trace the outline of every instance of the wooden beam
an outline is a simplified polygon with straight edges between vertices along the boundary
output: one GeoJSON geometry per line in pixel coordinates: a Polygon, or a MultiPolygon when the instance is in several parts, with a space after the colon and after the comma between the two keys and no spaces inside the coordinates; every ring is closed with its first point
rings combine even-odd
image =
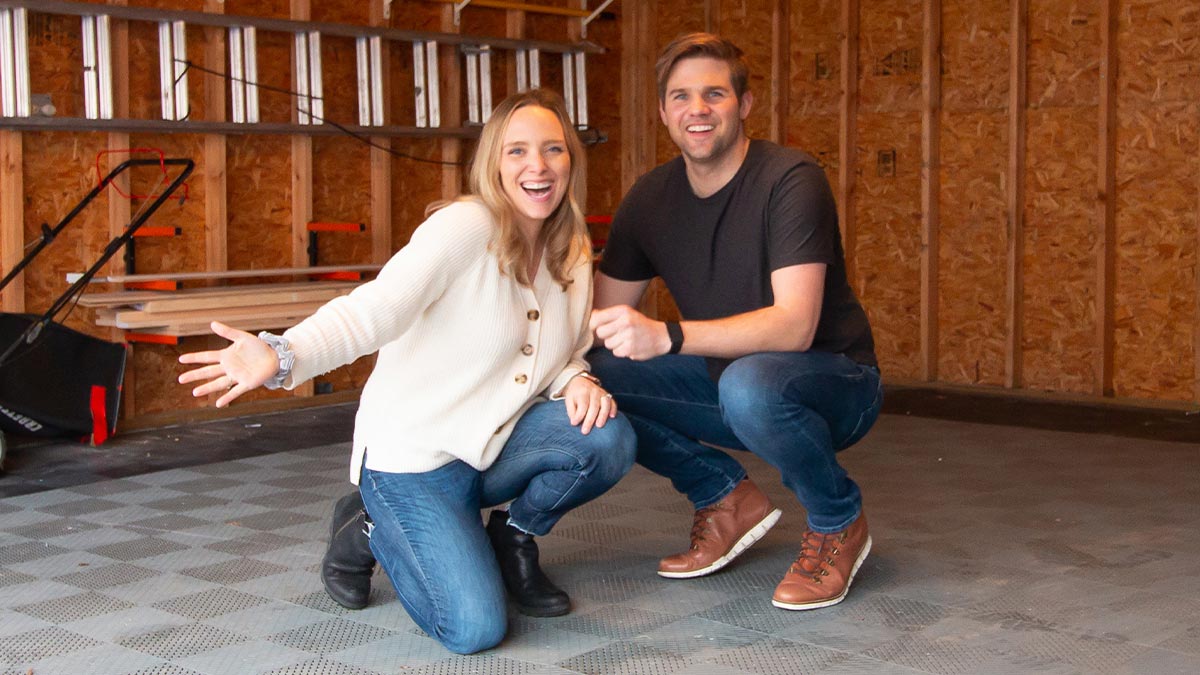
{"type": "MultiPolygon", "coordinates": [[[[125,118],[129,117],[129,25],[127,20],[112,18],[110,26],[110,45],[111,55],[113,110],[114,117],[125,118]]],[[[130,172],[121,172],[113,181],[107,192],[107,207],[108,229],[111,237],[119,236],[132,219],[132,205],[130,200],[120,196],[119,190],[130,195],[130,172]]],[[[136,370],[133,366],[135,347],[129,345],[128,365],[125,369],[121,400],[121,414],[123,421],[136,416],[138,404],[136,370]]],[[[129,132],[110,132],[107,136],[107,146],[110,151],[130,149],[131,145],[129,132]]],[[[121,256],[114,256],[106,266],[110,274],[124,274],[126,270],[121,256]]],[[[109,154],[107,170],[111,170],[128,157],[120,154],[109,154]]],[[[109,339],[115,342],[124,342],[124,332],[114,328],[109,332],[109,339]]],[[[109,6],[127,6],[127,0],[108,0],[109,6]]]]}
{"type": "MultiPolygon", "coordinates": [[[[370,211],[369,218],[372,243],[371,261],[383,265],[393,254],[392,169],[391,139],[374,135],[371,139],[374,146],[369,149],[370,161],[370,211]]],[[[383,107],[383,122],[388,125],[391,121],[390,72],[391,41],[382,41],[382,68],[381,79],[384,87],[380,93],[383,107]]],[[[388,21],[383,15],[382,1],[374,0],[370,4],[369,22],[373,26],[386,26],[388,21]]]]}
{"type": "Polygon", "coordinates": [[[1028,0],[1013,0],[1010,33],[1009,120],[1008,202],[1007,283],[1007,328],[1005,386],[1009,388],[1021,388],[1023,379],[1023,266],[1026,133],[1028,0]]]}
{"type": "Polygon", "coordinates": [[[705,31],[714,34],[719,34],[720,30],[720,19],[721,7],[720,0],[705,0],[704,5],[704,9],[705,31]]]}
{"type": "Polygon", "coordinates": [[[1098,357],[1094,395],[1108,397],[1114,396],[1114,359],[1116,238],[1115,231],[1116,209],[1116,148],[1117,120],[1116,116],[1118,64],[1117,39],[1118,11],[1117,0],[1104,0],[1101,4],[1101,48],[1098,135],[1097,210],[1097,248],[1096,321],[1095,328],[1098,357]]]}
{"type": "MultiPolygon", "coordinates": [[[[228,266],[227,237],[228,222],[227,205],[227,140],[224,134],[205,134],[204,140],[202,178],[204,186],[206,269],[212,271],[226,270],[228,266]]],[[[204,91],[204,118],[213,121],[226,121],[226,87],[224,78],[208,77],[203,79],[204,91]]],[[[225,70],[226,31],[219,27],[208,26],[204,29],[205,41],[203,59],[207,68],[221,72],[225,70]]],[[[213,13],[224,13],[224,0],[205,0],[203,11],[213,13]]]]}
{"type": "Polygon", "coordinates": [[[772,55],[770,88],[772,98],[770,132],[770,140],[781,145],[786,144],[789,115],[790,73],[790,36],[789,7],[791,0],[776,0],[772,12],[772,55]]]}
{"type": "Polygon", "coordinates": [[[856,218],[857,156],[857,137],[859,46],[859,23],[860,9],[859,0],[842,0],[841,17],[841,42],[840,67],[841,87],[838,162],[839,195],[838,200],[839,220],[843,242],[847,277],[851,286],[857,289],[856,249],[857,245],[856,218]]]}
{"type": "MultiPolygon", "coordinates": [[[[439,60],[441,120],[443,126],[458,126],[462,124],[462,68],[459,61],[457,48],[451,45],[440,45],[439,60]]],[[[463,162],[462,143],[460,139],[443,139],[441,143],[441,158],[443,162],[441,179],[441,191],[443,199],[452,199],[463,192],[463,167],[454,163],[463,162]]],[[[458,33],[462,30],[453,21],[453,7],[448,6],[442,9],[441,31],[451,33],[458,33]]]]}
{"type": "Polygon", "coordinates": [[[938,300],[940,158],[941,69],[942,51],[941,0],[923,0],[924,34],[922,53],[922,153],[921,186],[922,223],[921,234],[921,315],[920,320],[921,354],[921,379],[934,382],[938,376],[938,300]]]}
{"type": "MultiPolygon", "coordinates": [[[[23,257],[25,248],[24,225],[23,137],[21,131],[0,130],[0,200],[0,268],[0,272],[5,274],[19,263],[23,257]]],[[[24,297],[25,293],[24,273],[14,277],[0,297],[0,311],[16,313],[25,311],[24,297]]]]}
{"type": "MultiPolygon", "coordinates": [[[[308,262],[307,246],[308,236],[307,224],[312,220],[313,198],[313,163],[312,137],[304,135],[292,135],[291,140],[291,210],[292,232],[291,260],[294,267],[305,267],[308,262]]],[[[310,0],[290,0],[290,19],[306,21],[311,20],[311,9],[310,0]]],[[[299,397],[312,397],[315,392],[315,384],[312,379],[293,389],[293,395],[299,397]]],[[[294,49],[292,49],[292,85],[294,90],[299,90],[297,76],[299,70],[294,49]]],[[[298,110],[293,110],[293,121],[299,121],[298,110]]]]}
{"type": "Polygon", "coordinates": [[[628,4],[622,11],[621,124],[621,188],[623,193],[629,190],[638,177],[651,168],[655,163],[658,116],[657,89],[655,81],[654,64],[657,49],[654,43],[656,0],[628,4]]]}
{"type": "MultiPolygon", "coordinates": [[[[526,16],[524,12],[516,10],[507,10],[506,15],[506,37],[516,39],[523,39],[526,34],[526,16]]],[[[510,58],[506,59],[506,91],[509,96],[517,92],[517,67],[515,56],[510,53],[510,58]]]]}

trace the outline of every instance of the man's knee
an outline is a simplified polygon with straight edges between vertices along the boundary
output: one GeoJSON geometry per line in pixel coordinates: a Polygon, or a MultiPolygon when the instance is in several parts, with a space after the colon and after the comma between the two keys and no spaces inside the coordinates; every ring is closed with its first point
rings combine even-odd
{"type": "Polygon", "coordinates": [[[753,419],[763,415],[768,406],[776,405],[781,399],[780,393],[774,390],[771,384],[778,374],[775,369],[767,360],[752,354],[733,361],[723,372],[718,383],[718,394],[723,415],[730,426],[736,429],[738,420],[753,419]]]}

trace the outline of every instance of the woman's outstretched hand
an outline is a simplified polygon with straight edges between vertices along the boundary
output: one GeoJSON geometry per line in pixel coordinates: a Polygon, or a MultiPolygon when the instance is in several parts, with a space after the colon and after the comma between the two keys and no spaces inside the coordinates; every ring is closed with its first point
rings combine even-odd
{"type": "Polygon", "coordinates": [[[191,391],[194,397],[202,397],[218,392],[226,392],[216,400],[216,408],[225,407],[241,395],[258,387],[275,375],[279,367],[279,359],[274,349],[268,344],[254,335],[215,321],[211,323],[212,332],[232,342],[222,350],[193,352],[179,356],[179,362],[186,364],[208,364],[185,372],[177,379],[182,384],[205,381],[191,391]]]}
{"type": "Polygon", "coordinates": [[[602,388],[584,377],[574,377],[569,382],[563,394],[569,419],[572,425],[579,426],[582,433],[587,434],[594,428],[602,428],[609,419],[614,418],[618,412],[614,398],[602,388]]]}

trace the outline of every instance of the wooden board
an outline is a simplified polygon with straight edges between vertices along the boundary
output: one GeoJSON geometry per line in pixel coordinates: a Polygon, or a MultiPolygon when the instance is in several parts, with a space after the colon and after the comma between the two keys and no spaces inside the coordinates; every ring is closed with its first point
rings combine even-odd
{"type": "Polygon", "coordinates": [[[124,310],[104,308],[96,310],[96,321],[97,325],[112,326],[124,329],[138,329],[176,325],[203,323],[215,320],[224,322],[270,318],[304,316],[311,314],[321,307],[324,303],[318,302],[308,302],[266,306],[244,306],[228,308],[218,311],[210,309],[183,311],[145,312],[137,310],[124,310]]]}
{"type": "Polygon", "coordinates": [[[273,301],[262,300],[268,295],[284,293],[321,292],[347,292],[357,286],[359,282],[309,282],[245,285],[228,287],[208,287],[185,289],[174,291],[151,291],[131,290],[100,293],[89,293],[79,297],[78,306],[87,308],[128,306],[141,305],[144,309],[146,305],[165,306],[157,303],[183,302],[188,303],[203,302],[209,299],[233,298],[244,296],[248,299],[245,304],[269,304],[273,301]]]}

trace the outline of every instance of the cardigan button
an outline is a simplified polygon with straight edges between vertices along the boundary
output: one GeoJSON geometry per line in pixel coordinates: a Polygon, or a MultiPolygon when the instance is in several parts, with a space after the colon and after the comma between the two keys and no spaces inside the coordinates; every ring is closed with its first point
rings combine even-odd
{"type": "Polygon", "coordinates": [[[521,349],[521,354],[528,356],[532,354],[534,350],[533,346],[530,344],[525,344],[521,349]]]}
{"type": "Polygon", "coordinates": [[[528,380],[527,374],[518,374],[513,380],[518,384],[525,384],[528,380]]]}
{"type": "Polygon", "coordinates": [[[529,320],[534,321],[538,320],[540,314],[538,310],[534,309],[527,310],[527,316],[529,320]]]}

